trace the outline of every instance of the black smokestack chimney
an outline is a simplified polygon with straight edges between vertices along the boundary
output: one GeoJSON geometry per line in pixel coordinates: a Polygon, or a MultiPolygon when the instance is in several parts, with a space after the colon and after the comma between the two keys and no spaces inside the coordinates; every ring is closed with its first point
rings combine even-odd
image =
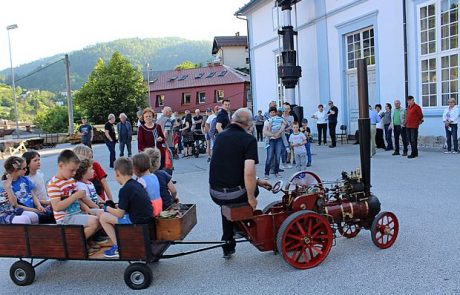
{"type": "Polygon", "coordinates": [[[366,195],[370,196],[371,179],[370,142],[371,138],[370,133],[369,102],[368,97],[368,85],[367,66],[366,59],[360,59],[358,62],[358,87],[359,109],[358,127],[359,129],[360,155],[361,167],[361,171],[366,195]]]}

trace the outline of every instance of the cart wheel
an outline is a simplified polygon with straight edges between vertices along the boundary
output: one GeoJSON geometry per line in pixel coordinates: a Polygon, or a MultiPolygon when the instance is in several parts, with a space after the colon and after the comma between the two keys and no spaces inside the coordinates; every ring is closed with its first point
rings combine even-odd
{"type": "Polygon", "coordinates": [[[26,286],[32,284],[35,278],[35,271],[33,267],[29,262],[23,261],[17,261],[11,266],[10,271],[10,277],[13,282],[17,285],[22,286],[26,286]]]}
{"type": "Polygon", "coordinates": [[[126,285],[132,289],[136,290],[140,290],[148,288],[152,282],[152,271],[148,265],[143,263],[134,263],[126,268],[125,273],[125,277],[124,275],[126,285]]]}
{"type": "Polygon", "coordinates": [[[361,228],[358,224],[352,223],[343,223],[338,226],[338,230],[341,235],[349,239],[356,237],[359,233],[361,229],[361,228]]]}
{"type": "Polygon", "coordinates": [[[277,236],[277,247],[278,251],[286,262],[295,268],[304,269],[312,268],[320,264],[327,256],[332,246],[333,236],[332,230],[327,220],[320,215],[312,211],[303,210],[294,213],[287,217],[280,227],[277,236]]]}
{"type": "Polygon", "coordinates": [[[282,205],[282,201],[275,201],[273,202],[272,202],[265,206],[262,211],[263,214],[268,214],[276,207],[280,207],[278,206],[282,205]]]}
{"type": "Polygon", "coordinates": [[[392,246],[396,240],[399,230],[399,223],[397,217],[391,212],[381,212],[375,217],[371,227],[371,235],[373,243],[378,247],[382,249],[386,249],[392,246]]]}

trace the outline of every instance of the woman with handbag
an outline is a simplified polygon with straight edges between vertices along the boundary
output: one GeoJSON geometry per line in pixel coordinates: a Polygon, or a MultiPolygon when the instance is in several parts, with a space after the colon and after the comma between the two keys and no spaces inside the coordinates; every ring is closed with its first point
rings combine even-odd
{"type": "Polygon", "coordinates": [[[161,170],[164,166],[164,162],[166,149],[165,138],[162,129],[160,125],[153,122],[155,114],[153,110],[149,108],[145,108],[143,112],[143,117],[144,123],[139,127],[138,132],[138,152],[140,153],[145,149],[150,147],[154,148],[155,147],[159,149],[161,153],[161,170]]]}

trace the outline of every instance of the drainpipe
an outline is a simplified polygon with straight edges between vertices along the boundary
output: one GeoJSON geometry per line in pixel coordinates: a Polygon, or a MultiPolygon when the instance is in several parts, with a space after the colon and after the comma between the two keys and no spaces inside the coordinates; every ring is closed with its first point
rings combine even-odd
{"type": "Polygon", "coordinates": [[[253,99],[253,86],[252,69],[251,64],[252,60],[251,58],[250,41],[250,37],[249,24],[247,18],[240,17],[242,16],[239,13],[235,14],[236,18],[246,21],[247,33],[247,46],[248,52],[249,64],[250,88],[250,92],[247,93],[247,106],[252,112],[254,116],[255,113],[253,99]]]}
{"type": "Polygon", "coordinates": [[[407,25],[406,4],[406,0],[403,0],[403,26],[404,46],[404,61],[405,89],[405,97],[404,101],[406,102],[406,106],[407,108],[408,88],[408,60],[407,39],[407,25]]]}

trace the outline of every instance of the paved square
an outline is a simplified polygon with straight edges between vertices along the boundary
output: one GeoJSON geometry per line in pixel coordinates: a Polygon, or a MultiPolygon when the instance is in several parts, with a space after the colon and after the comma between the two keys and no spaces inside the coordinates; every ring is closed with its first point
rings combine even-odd
{"type": "MultiPolygon", "coordinates": [[[[158,262],[152,265],[154,277],[150,288],[138,293],[173,294],[393,294],[460,294],[460,241],[457,221],[460,210],[460,175],[459,171],[460,155],[445,155],[439,150],[426,151],[422,148],[418,159],[409,159],[380,150],[372,160],[372,191],[382,202],[382,211],[393,211],[399,219],[400,229],[397,241],[390,249],[380,250],[372,244],[369,231],[363,230],[356,238],[349,240],[340,236],[325,261],[316,268],[302,271],[294,269],[283,261],[281,257],[270,252],[262,253],[248,243],[238,244],[235,257],[228,261],[224,260],[219,249],[158,262]]],[[[76,294],[123,294],[131,290],[123,282],[123,273],[128,263],[123,262],[49,261],[37,268],[36,281],[29,287],[16,287],[9,278],[9,268],[15,259],[0,259],[0,294],[76,294]]],[[[181,202],[197,203],[198,223],[186,239],[192,240],[218,240],[221,234],[219,209],[211,200],[208,193],[208,165],[203,155],[197,159],[181,159],[175,162],[176,170],[174,174],[181,202]]],[[[342,145],[334,149],[313,145],[313,165],[310,170],[319,175],[322,180],[336,180],[342,171],[349,171],[359,167],[359,148],[355,145],[342,145]]],[[[108,153],[105,145],[95,145],[95,156],[109,173],[109,181],[113,194],[117,196],[119,185],[114,181],[113,170],[108,168],[108,153]]],[[[42,160],[42,170],[49,179],[55,171],[56,154],[51,151],[45,151],[42,160]]],[[[263,190],[258,199],[259,208],[282,197],[263,190]]],[[[258,176],[263,176],[264,150],[260,145],[259,152],[260,163],[257,168],[258,176]]],[[[172,246],[167,253],[173,253],[193,247],[172,246]]],[[[283,173],[285,181],[294,172],[292,168],[283,173]]]]}

